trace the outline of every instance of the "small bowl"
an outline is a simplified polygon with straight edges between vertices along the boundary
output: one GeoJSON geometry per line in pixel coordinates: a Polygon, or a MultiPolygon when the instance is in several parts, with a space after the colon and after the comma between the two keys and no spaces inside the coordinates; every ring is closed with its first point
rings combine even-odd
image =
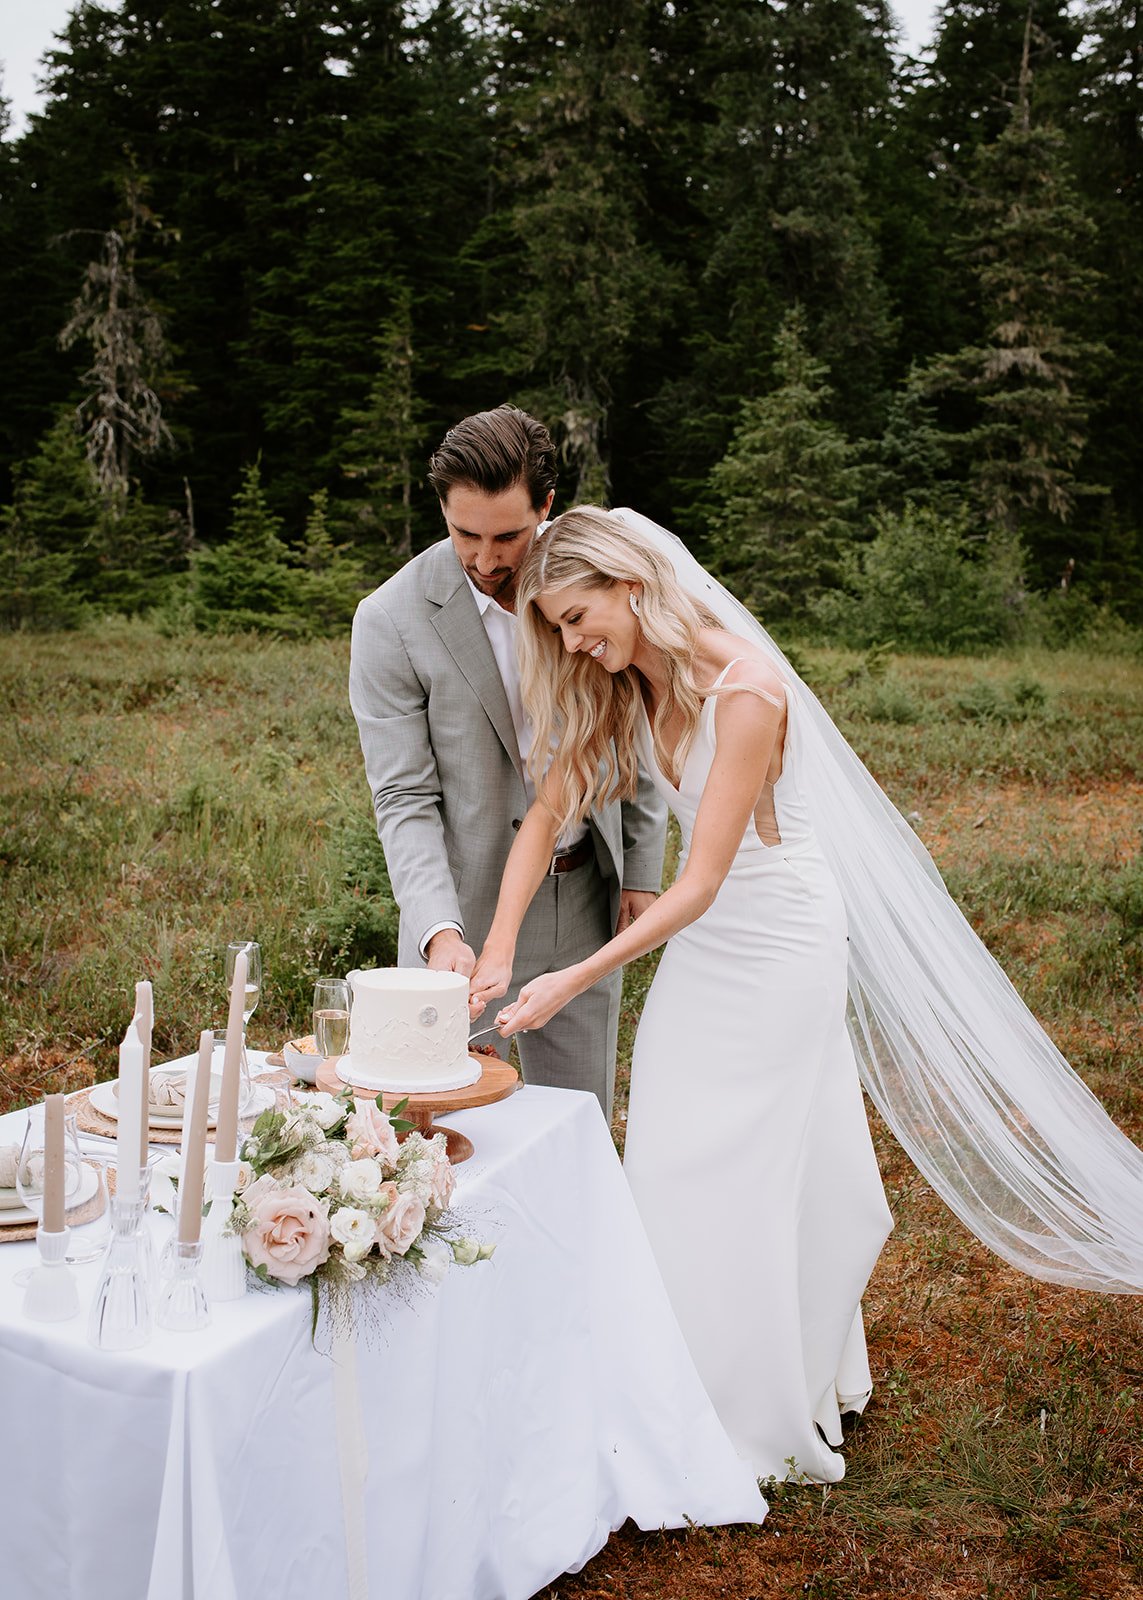
{"type": "Polygon", "coordinates": [[[313,1034],[298,1039],[286,1041],[281,1052],[287,1069],[297,1078],[310,1084],[316,1083],[316,1072],[322,1058],[318,1054],[315,1040],[313,1034]]]}

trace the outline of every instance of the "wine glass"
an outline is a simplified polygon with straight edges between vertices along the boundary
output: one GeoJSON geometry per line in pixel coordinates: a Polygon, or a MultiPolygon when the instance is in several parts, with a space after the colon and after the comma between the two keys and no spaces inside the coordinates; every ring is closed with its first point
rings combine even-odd
{"type": "Polygon", "coordinates": [[[315,982],[312,1019],[317,1054],[323,1058],[344,1056],[348,1048],[349,1022],[349,987],[346,979],[320,978],[315,982]]]}

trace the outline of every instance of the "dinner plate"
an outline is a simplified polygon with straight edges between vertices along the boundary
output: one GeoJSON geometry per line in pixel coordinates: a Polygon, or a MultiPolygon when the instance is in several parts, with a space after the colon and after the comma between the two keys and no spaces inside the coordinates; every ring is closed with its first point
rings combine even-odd
{"type": "MultiPolygon", "coordinates": [[[[118,1079],[97,1084],[89,1091],[89,1102],[93,1109],[112,1120],[118,1121],[118,1079]]],[[[162,1128],[182,1128],[183,1114],[181,1109],[167,1116],[150,1110],[148,1118],[148,1126],[162,1128]]],[[[218,1093],[221,1087],[221,1078],[219,1074],[212,1074],[213,1104],[208,1110],[208,1125],[213,1126],[216,1118],[218,1093]]]]}
{"type": "MultiPolygon", "coordinates": [[[[85,1162],[81,1166],[81,1180],[78,1193],[67,1205],[67,1210],[71,1211],[91,1200],[97,1191],[100,1180],[100,1173],[93,1167],[85,1162]]],[[[39,1218],[20,1202],[17,1195],[15,1206],[7,1206],[0,1211],[0,1227],[5,1227],[37,1222],[39,1218]]],[[[15,1194],[15,1191],[0,1191],[0,1194],[15,1194]]]]}

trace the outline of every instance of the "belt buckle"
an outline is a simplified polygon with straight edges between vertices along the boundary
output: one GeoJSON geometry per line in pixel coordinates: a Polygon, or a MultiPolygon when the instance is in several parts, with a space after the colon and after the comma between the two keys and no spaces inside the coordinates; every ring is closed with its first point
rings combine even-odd
{"type": "Polygon", "coordinates": [[[557,863],[566,852],[556,852],[552,856],[545,876],[553,876],[558,875],[560,869],[558,868],[557,863]]]}

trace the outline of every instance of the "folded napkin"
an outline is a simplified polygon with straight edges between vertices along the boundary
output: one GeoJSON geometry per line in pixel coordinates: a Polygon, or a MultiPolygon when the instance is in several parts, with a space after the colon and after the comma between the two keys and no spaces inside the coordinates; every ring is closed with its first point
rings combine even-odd
{"type": "MultiPolygon", "coordinates": [[[[152,1070],[148,1077],[147,1107],[150,1113],[168,1117],[181,1113],[185,1105],[187,1094],[187,1070],[177,1065],[173,1070],[152,1070]]],[[[116,1079],[114,1091],[117,1098],[119,1094],[119,1083],[116,1079]]]]}
{"type": "Polygon", "coordinates": [[[149,1076],[148,1089],[148,1106],[150,1110],[165,1115],[170,1115],[183,1109],[186,1100],[187,1086],[187,1074],[185,1070],[176,1072],[152,1071],[149,1076]]]}
{"type": "Polygon", "coordinates": [[[16,1175],[19,1150],[19,1144],[2,1144],[0,1148],[0,1189],[14,1189],[16,1184],[16,1175]]]}

